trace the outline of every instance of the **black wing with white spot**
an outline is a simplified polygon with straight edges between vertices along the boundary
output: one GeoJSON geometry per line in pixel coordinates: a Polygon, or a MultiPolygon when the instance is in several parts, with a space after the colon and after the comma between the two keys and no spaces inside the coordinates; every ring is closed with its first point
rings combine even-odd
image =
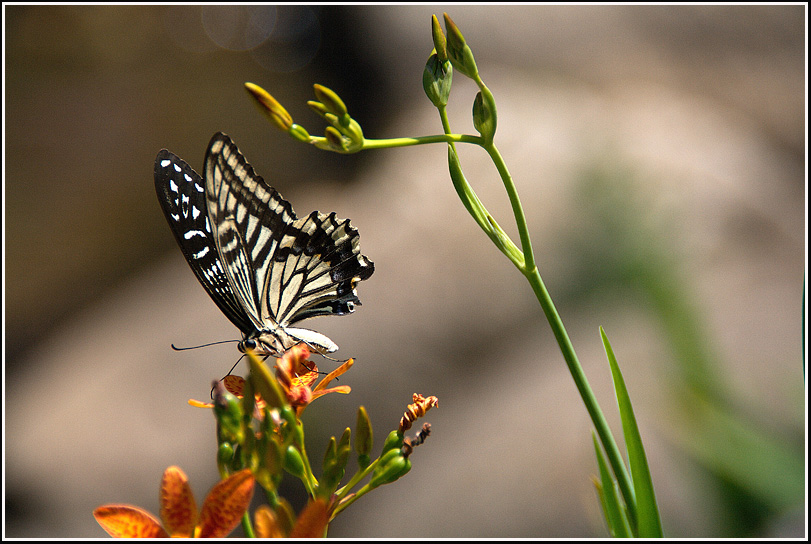
{"type": "Polygon", "coordinates": [[[154,179],[159,201],[173,233],[189,265],[202,285],[228,319],[245,334],[251,333],[255,328],[231,289],[212,236],[206,205],[204,181],[185,161],[165,149],[158,153],[155,163],[154,179]]]}

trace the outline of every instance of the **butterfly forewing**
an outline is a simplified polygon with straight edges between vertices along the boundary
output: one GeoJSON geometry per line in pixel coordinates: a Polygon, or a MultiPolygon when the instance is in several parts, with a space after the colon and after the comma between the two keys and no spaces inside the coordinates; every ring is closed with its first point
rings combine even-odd
{"type": "Polygon", "coordinates": [[[155,161],[154,178],[159,201],[177,241],[189,265],[200,282],[221,310],[245,335],[254,329],[250,319],[234,295],[224,271],[217,249],[212,237],[205,196],[205,184],[199,175],[184,161],[165,149],[160,151],[155,161]]]}

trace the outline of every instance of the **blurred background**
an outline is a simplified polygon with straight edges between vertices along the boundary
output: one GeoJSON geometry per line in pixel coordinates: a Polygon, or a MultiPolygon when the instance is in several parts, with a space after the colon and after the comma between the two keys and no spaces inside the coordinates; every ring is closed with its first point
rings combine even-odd
{"type": "MultiPolygon", "coordinates": [[[[447,10],[464,34],[499,108],[498,145],[513,173],[532,231],[538,266],[615,434],[622,435],[598,327],[604,326],[623,370],[646,447],[665,531],[671,537],[803,536],[805,532],[806,430],[802,327],[806,237],[805,6],[801,6],[15,6],[4,5],[5,43],[5,442],[5,537],[103,537],[91,511],[101,504],[126,502],[158,513],[158,485],[165,467],[179,464],[189,476],[199,504],[216,480],[214,418],[185,401],[208,398],[211,381],[224,375],[239,356],[233,344],[177,353],[169,347],[238,338],[238,332],[210,300],[184,261],[158,205],[152,180],[154,157],[166,147],[201,171],[205,147],[215,131],[229,133],[255,168],[304,215],[315,209],[350,218],[361,234],[361,251],[375,262],[376,274],[358,287],[363,306],[352,316],[307,322],[331,338],[357,363],[341,380],[353,389],[350,396],[330,395],[309,406],[304,416],[311,458],[318,463],[330,437],[354,425],[358,404],[368,407],[380,447],[415,392],[439,396],[439,407],[428,414],[434,433],[414,454],[411,473],[354,504],[330,526],[333,537],[607,537],[591,480],[597,471],[587,415],[531,289],[467,215],[448,179],[445,147],[438,145],[338,156],[297,143],[271,126],[256,110],[242,86],[248,80],[268,89],[313,135],[324,129],[306,105],[317,82],[337,91],[370,138],[440,134],[440,119],[422,91],[422,69],[432,49],[430,16],[447,10]]],[[[515,237],[509,205],[495,170],[480,149],[467,146],[460,151],[467,177],[494,216],[515,237]]],[[[475,86],[457,73],[449,107],[453,131],[469,134],[475,86]]],[[[297,481],[286,481],[284,491],[299,508],[304,499],[297,481]]]]}

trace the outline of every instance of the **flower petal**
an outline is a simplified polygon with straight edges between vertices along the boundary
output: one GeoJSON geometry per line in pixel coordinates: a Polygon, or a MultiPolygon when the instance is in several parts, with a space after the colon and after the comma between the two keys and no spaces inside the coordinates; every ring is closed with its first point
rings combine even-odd
{"type": "Polygon", "coordinates": [[[256,509],[254,516],[255,521],[254,527],[257,538],[283,538],[287,536],[283,533],[275,512],[267,505],[263,504],[256,509]]]}
{"type": "Polygon", "coordinates": [[[345,362],[326,376],[313,390],[315,392],[325,388],[332,380],[340,376],[350,369],[354,363],[354,359],[351,358],[345,362]]]}
{"type": "Polygon", "coordinates": [[[166,538],[170,535],[162,528],[158,519],[148,512],[138,507],[119,504],[100,506],[92,512],[96,520],[106,532],[115,538],[166,538]]]}
{"type": "Polygon", "coordinates": [[[172,537],[192,537],[197,520],[197,507],[186,475],[179,467],[171,466],[165,470],[161,483],[160,492],[160,502],[161,506],[160,515],[166,529],[172,537]]]}
{"type": "Polygon", "coordinates": [[[243,395],[245,379],[240,376],[234,375],[229,375],[224,377],[222,381],[227,391],[228,391],[236,396],[241,398],[243,395]]]}
{"type": "Polygon", "coordinates": [[[336,393],[348,394],[352,391],[350,386],[342,385],[344,386],[337,386],[333,388],[325,389],[315,392],[313,392],[311,402],[320,397],[326,394],[335,392],[336,393]]]}
{"type": "Polygon", "coordinates": [[[233,474],[226,479],[219,482],[209,493],[204,502],[199,524],[199,538],[221,538],[227,536],[240,522],[249,505],[253,494],[254,484],[254,477],[250,469],[244,469],[233,474]]]}
{"type": "Polygon", "coordinates": [[[308,504],[299,516],[290,534],[290,538],[324,538],[329,518],[326,502],[322,499],[315,499],[308,504]]]}

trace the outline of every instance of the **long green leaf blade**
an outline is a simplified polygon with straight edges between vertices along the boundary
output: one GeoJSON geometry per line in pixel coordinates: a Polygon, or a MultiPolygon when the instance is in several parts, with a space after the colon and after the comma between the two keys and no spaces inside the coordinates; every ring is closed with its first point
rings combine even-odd
{"type": "Polygon", "coordinates": [[[663,536],[659,514],[652,482],[646,457],[631,403],[625,384],[613,351],[604,330],[600,326],[600,332],[611,370],[628,454],[631,476],[633,481],[637,515],[637,526],[638,536],[642,538],[659,538],[663,536]]]}
{"type": "Polygon", "coordinates": [[[592,432],[596,456],[601,478],[600,482],[594,482],[599,496],[609,530],[612,536],[618,538],[627,538],[632,537],[630,525],[628,521],[625,509],[622,508],[615,482],[610,473],[595,433],[592,432]]]}

